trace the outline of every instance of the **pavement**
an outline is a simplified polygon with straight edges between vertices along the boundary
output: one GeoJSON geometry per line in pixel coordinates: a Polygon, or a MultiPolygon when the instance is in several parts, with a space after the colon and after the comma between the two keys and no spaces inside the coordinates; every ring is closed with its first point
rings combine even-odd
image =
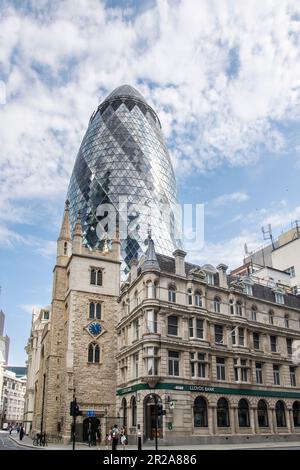
{"type": "MultiPolygon", "coordinates": [[[[231,444],[209,444],[197,445],[173,446],[163,446],[159,445],[158,450],[228,450],[280,450],[300,450],[300,440],[295,442],[279,442],[231,444]]],[[[72,450],[72,444],[65,445],[63,444],[50,443],[46,446],[34,446],[32,443],[32,439],[27,436],[24,436],[21,442],[18,435],[15,431],[11,435],[6,431],[0,431],[0,450],[10,450],[18,448],[20,450],[30,449],[41,450],[72,450]]],[[[83,450],[93,451],[98,450],[111,450],[104,445],[88,447],[88,445],[83,443],[76,443],[76,450],[83,450]]],[[[142,450],[155,450],[154,446],[145,444],[142,450]]],[[[137,450],[137,445],[127,445],[125,450],[137,450]]],[[[121,452],[123,447],[119,444],[118,448],[121,452]]]]}

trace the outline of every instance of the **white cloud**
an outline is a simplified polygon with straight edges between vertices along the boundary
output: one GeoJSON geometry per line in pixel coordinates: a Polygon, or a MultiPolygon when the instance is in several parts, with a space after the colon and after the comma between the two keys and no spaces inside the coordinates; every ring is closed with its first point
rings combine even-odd
{"type": "Polygon", "coordinates": [[[247,244],[248,250],[251,251],[263,244],[259,238],[260,234],[250,232],[245,230],[239,234],[229,239],[214,243],[210,242],[205,242],[203,249],[199,250],[198,255],[194,252],[190,255],[189,260],[201,265],[209,263],[215,266],[221,263],[224,263],[228,265],[230,270],[242,265],[245,251],[244,250],[245,244],[247,244]]]}
{"type": "MultiPolygon", "coordinates": [[[[51,199],[62,198],[65,193],[76,154],[88,123],[89,117],[101,99],[116,86],[125,83],[135,84],[159,113],[179,178],[185,177],[195,171],[206,172],[224,163],[235,166],[248,165],[257,161],[264,150],[277,154],[292,146],[274,122],[283,122],[287,119],[300,120],[300,63],[299,4],[291,0],[275,0],[239,2],[202,0],[189,0],[174,2],[159,0],[154,4],[146,2],[145,8],[139,7],[139,14],[119,8],[105,9],[104,3],[96,0],[27,2],[28,10],[18,8],[8,1],[4,4],[0,21],[0,62],[6,87],[7,103],[0,106],[1,129],[0,172],[0,199],[7,202],[7,208],[29,198],[51,199]]],[[[13,210],[2,214],[2,220],[14,217],[26,220],[27,212],[15,214],[13,210]]]]}
{"type": "Polygon", "coordinates": [[[216,206],[222,206],[234,204],[238,204],[249,200],[249,197],[247,193],[243,192],[236,192],[228,194],[224,194],[216,198],[212,203],[216,206]]]}
{"type": "Polygon", "coordinates": [[[15,231],[10,229],[4,225],[0,225],[0,247],[8,249],[15,249],[16,246],[21,245],[27,246],[32,248],[32,252],[35,252],[44,257],[49,258],[55,256],[56,252],[56,246],[57,246],[55,241],[46,240],[36,237],[28,235],[24,236],[15,231]]]}
{"type": "Polygon", "coordinates": [[[30,315],[32,315],[34,307],[35,308],[42,308],[42,306],[41,305],[29,304],[19,304],[21,305],[17,305],[17,307],[21,308],[23,311],[30,315]]]}

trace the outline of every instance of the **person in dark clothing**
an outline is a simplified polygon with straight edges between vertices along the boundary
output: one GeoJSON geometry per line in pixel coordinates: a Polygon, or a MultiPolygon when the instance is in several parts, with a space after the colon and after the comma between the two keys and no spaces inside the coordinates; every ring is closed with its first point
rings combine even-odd
{"type": "Polygon", "coordinates": [[[20,428],[19,434],[19,438],[22,442],[22,440],[24,436],[24,429],[22,425],[20,428]]]}
{"type": "Polygon", "coordinates": [[[112,451],[116,451],[119,439],[119,430],[117,424],[115,424],[112,429],[111,433],[112,441],[112,451]]]}

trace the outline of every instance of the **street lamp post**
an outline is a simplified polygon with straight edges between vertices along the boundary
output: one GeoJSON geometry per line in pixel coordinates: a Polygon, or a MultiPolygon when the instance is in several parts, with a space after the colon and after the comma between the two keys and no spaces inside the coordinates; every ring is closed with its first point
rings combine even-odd
{"type": "Polygon", "coordinates": [[[156,430],[155,431],[155,449],[157,452],[158,448],[158,400],[156,396],[157,395],[154,395],[155,399],[155,426],[156,430]]]}

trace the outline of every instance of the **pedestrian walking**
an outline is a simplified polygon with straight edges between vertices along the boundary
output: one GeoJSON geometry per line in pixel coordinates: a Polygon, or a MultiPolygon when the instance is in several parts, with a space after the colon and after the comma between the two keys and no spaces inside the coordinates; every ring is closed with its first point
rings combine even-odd
{"type": "Polygon", "coordinates": [[[125,427],[122,427],[121,430],[120,436],[120,440],[123,450],[127,449],[126,448],[127,443],[128,444],[127,436],[127,432],[125,427]]]}
{"type": "Polygon", "coordinates": [[[19,432],[19,438],[21,442],[24,436],[24,430],[23,426],[21,426],[19,432]]]}
{"type": "Polygon", "coordinates": [[[116,451],[117,449],[117,444],[118,446],[120,432],[118,428],[117,424],[115,424],[112,429],[111,433],[112,443],[112,451],[116,451]]]}
{"type": "Polygon", "coordinates": [[[91,446],[91,436],[92,438],[91,433],[91,429],[89,425],[87,432],[88,438],[88,444],[90,448],[91,446]]]}

